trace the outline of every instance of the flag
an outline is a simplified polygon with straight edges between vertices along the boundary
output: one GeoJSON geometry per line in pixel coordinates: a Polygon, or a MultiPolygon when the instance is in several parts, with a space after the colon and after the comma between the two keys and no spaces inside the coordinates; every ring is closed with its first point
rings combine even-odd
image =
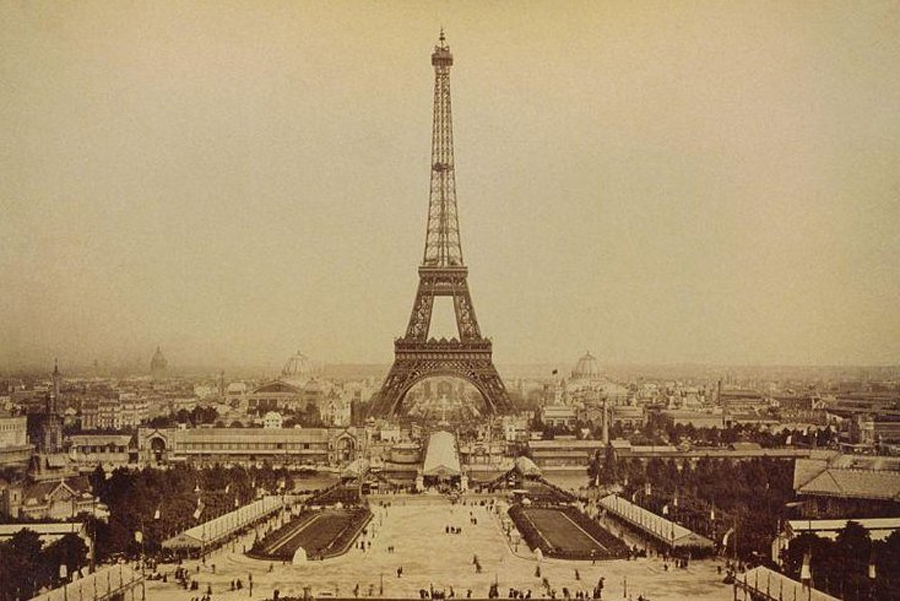
{"type": "Polygon", "coordinates": [[[134,532],[134,537],[136,542],[141,543],[143,542],[143,533],[139,530],[134,532]]]}
{"type": "Polygon", "coordinates": [[[715,521],[716,516],[714,508],[711,508],[710,513],[710,521],[715,521]]]}
{"type": "Polygon", "coordinates": [[[870,561],[868,568],[868,575],[869,579],[874,580],[876,577],[876,568],[875,564],[873,559],[873,561],[870,561]]]}
{"type": "Polygon", "coordinates": [[[664,515],[668,515],[669,513],[669,508],[668,504],[667,504],[663,506],[662,510],[662,514],[664,515]]]}
{"type": "Polygon", "coordinates": [[[157,507],[155,511],[153,519],[155,520],[159,520],[161,517],[161,512],[159,507],[157,507]]]}
{"type": "Polygon", "coordinates": [[[645,495],[650,496],[652,490],[650,481],[645,484],[645,495]]]}
{"type": "Polygon", "coordinates": [[[811,555],[808,550],[804,555],[800,573],[800,577],[801,581],[811,579],[811,570],[810,565],[811,555]]]}
{"type": "Polygon", "coordinates": [[[727,547],[729,538],[732,533],[734,532],[734,528],[729,528],[724,535],[722,541],[722,547],[725,548],[727,547]]]}
{"type": "Polygon", "coordinates": [[[229,491],[230,492],[230,483],[226,485],[225,490],[226,495],[229,491]]]}
{"type": "Polygon", "coordinates": [[[200,515],[202,514],[203,508],[204,507],[201,499],[199,497],[198,500],[197,507],[193,515],[194,519],[199,519],[200,515]]]}

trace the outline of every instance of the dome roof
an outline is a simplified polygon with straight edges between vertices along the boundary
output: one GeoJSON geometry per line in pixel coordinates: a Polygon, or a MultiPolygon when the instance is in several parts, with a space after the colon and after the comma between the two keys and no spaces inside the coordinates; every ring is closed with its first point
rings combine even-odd
{"type": "Polygon", "coordinates": [[[596,358],[588,352],[578,360],[572,371],[572,378],[578,380],[595,380],[601,377],[600,369],[596,358]]]}
{"type": "Polygon", "coordinates": [[[158,346],[151,360],[150,366],[152,371],[156,371],[165,370],[167,367],[167,361],[161,352],[160,346],[159,348],[158,346]]]}
{"type": "Polygon", "coordinates": [[[289,358],[282,369],[282,377],[295,379],[300,378],[309,378],[317,372],[316,367],[310,358],[299,352],[289,358]]]}

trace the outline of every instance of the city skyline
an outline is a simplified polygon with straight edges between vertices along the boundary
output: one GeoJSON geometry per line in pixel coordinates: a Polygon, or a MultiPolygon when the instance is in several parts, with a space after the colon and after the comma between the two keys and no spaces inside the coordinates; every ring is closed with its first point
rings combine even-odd
{"type": "Polygon", "coordinates": [[[323,363],[390,364],[393,340],[405,330],[421,259],[428,202],[432,77],[429,57],[442,25],[456,62],[451,79],[461,235],[475,310],[500,366],[572,360],[588,349],[604,364],[669,364],[894,365],[900,362],[898,194],[900,181],[900,9],[897,4],[755,5],[569,4],[566,11],[549,4],[336,3],[192,5],[87,3],[4,5],[0,39],[9,50],[0,57],[0,130],[4,139],[0,271],[0,371],[53,362],[83,365],[149,355],[160,345],[173,365],[279,364],[298,348],[323,363]]]}

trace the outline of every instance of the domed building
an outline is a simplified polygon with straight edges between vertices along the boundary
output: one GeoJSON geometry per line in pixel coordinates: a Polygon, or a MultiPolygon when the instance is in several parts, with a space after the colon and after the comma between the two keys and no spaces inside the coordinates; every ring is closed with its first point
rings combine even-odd
{"type": "Polygon", "coordinates": [[[295,355],[291,356],[286,362],[281,373],[281,379],[296,385],[305,383],[318,374],[320,370],[316,364],[308,357],[299,351],[295,355]]]}
{"type": "Polygon", "coordinates": [[[152,379],[156,380],[165,378],[167,373],[168,363],[163,355],[159,346],[158,346],[151,360],[150,369],[152,379]]]}
{"type": "Polygon", "coordinates": [[[569,379],[565,384],[565,392],[572,403],[587,403],[596,402],[605,397],[613,405],[619,405],[628,403],[629,392],[626,387],[610,381],[606,376],[602,374],[597,360],[590,352],[586,352],[576,363],[569,379]]]}
{"type": "Polygon", "coordinates": [[[576,363],[571,373],[571,379],[573,382],[588,383],[600,382],[602,378],[600,368],[596,358],[590,352],[586,352],[576,363]]]}

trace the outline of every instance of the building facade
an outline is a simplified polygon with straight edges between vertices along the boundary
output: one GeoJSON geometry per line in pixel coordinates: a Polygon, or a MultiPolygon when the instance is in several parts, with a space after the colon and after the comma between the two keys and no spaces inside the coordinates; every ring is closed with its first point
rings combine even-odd
{"type": "Polygon", "coordinates": [[[27,465],[34,447],[28,443],[27,434],[27,418],[23,416],[0,415],[0,466],[27,465]]]}
{"type": "Polygon", "coordinates": [[[137,427],[144,423],[149,418],[149,402],[135,393],[122,393],[115,396],[98,396],[82,401],[81,420],[81,429],[86,430],[118,430],[137,427]]]}
{"type": "Polygon", "coordinates": [[[198,465],[232,465],[237,464],[252,465],[266,462],[274,466],[343,466],[355,458],[357,447],[357,433],[355,428],[291,428],[275,429],[253,428],[229,428],[159,429],[140,428],[138,434],[138,452],[141,461],[148,465],[163,465],[169,463],[190,463],[198,465]]]}
{"type": "Polygon", "coordinates": [[[81,434],[69,436],[69,455],[74,461],[81,472],[91,471],[102,465],[106,470],[136,465],[138,461],[138,455],[135,443],[135,437],[129,434],[81,434]]]}
{"type": "Polygon", "coordinates": [[[39,521],[48,520],[66,520],[85,513],[98,516],[106,515],[106,509],[92,493],[87,478],[81,475],[80,477],[34,482],[11,483],[0,486],[0,513],[7,517],[15,519],[27,519],[39,521]]]}

